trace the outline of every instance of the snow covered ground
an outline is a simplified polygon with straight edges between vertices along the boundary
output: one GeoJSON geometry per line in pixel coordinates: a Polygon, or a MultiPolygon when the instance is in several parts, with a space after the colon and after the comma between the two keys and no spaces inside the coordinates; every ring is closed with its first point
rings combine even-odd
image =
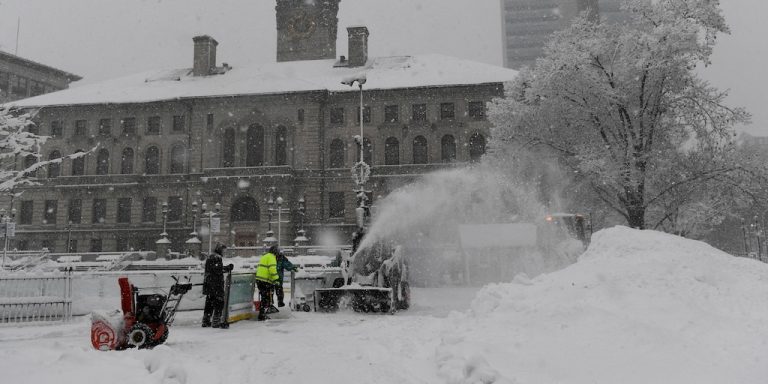
{"type": "Polygon", "coordinates": [[[508,383],[531,384],[564,383],[765,383],[768,376],[768,305],[768,266],[750,259],[733,258],[704,244],[650,231],[638,231],[617,227],[596,233],[591,248],[577,263],[561,271],[531,279],[519,276],[514,283],[489,285],[479,290],[470,288],[414,289],[413,309],[393,315],[281,313],[280,318],[264,323],[246,321],[234,324],[230,330],[199,329],[199,312],[181,313],[166,345],[144,351],[101,352],[92,350],[89,340],[89,320],[83,317],[67,325],[0,328],[0,369],[4,383],[253,383],[508,383]]]}

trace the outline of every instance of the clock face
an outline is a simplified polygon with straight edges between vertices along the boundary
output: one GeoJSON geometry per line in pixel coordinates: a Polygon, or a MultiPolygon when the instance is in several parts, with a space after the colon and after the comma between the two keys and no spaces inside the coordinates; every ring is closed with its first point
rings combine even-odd
{"type": "Polygon", "coordinates": [[[290,37],[296,39],[303,39],[308,37],[315,31],[316,25],[314,18],[310,15],[304,12],[300,12],[291,18],[288,23],[288,32],[290,37]]]}

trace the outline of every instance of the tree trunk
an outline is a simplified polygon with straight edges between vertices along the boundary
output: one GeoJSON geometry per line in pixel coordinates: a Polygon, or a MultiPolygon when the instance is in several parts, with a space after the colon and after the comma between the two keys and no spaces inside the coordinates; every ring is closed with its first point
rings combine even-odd
{"type": "Polygon", "coordinates": [[[628,209],[628,224],[631,228],[640,229],[645,229],[645,207],[633,207],[628,209]]]}

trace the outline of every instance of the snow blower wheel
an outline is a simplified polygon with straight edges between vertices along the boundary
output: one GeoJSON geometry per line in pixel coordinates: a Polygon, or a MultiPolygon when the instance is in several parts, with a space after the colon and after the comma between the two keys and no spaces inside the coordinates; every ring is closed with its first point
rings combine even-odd
{"type": "Polygon", "coordinates": [[[154,338],[154,333],[152,329],[147,325],[142,323],[138,323],[133,326],[130,330],[128,334],[128,344],[137,348],[141,349],[150,347],[154,338]]]}

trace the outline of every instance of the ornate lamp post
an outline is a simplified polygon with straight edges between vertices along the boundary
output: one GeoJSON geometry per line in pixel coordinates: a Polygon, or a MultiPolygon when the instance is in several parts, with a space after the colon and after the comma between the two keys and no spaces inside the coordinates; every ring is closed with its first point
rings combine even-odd
{"type": "Polygon", "coordinates": [[[163,220],[163,232],[159,235],[162,237],[166,239],[168,235],[166,229],[168,211],[168,206],[167,202],[163,202],[162,207],[162,211],[161,209],[163,220]]]}
{"type": "Polygon", "coordinates": [[[304,220],[306,213],[306,203],[303,196],[298,199],[298,206],[299,204],[298,210],[300,222],[299,229],[297,232],[297,236],[294,240],[295,246],[298,247],[308,242],[310,240],[306,236],[306,232],[303,225],[304,224],[304,220]]]}
{"type": "MultiPolygon", "coordinates": [[[[215,209],[209,210],[207,204],[203,203],[201,207],[201,215],[205,216],[207,210],[209,233],[209,241],[208,254],[210,255],[212,252],[212,242],[214,231],[214,219],[219,213],[221,209],[221,204],[217,202],[214,206],[215,209]]],[[[218,217],[215,218],[218,219],[218,217]]]]}
{"type": "Polygon", "coordinates": [[[2,265],[2,269],[4,269],[7,255],[7,251],[8,247],[9,239],[15,231],[15,223],[14,221],[16,213],[16,209],[12,208],[9,216],[4,208],[0,210],[0,222],[2,222],[3,231],[4,239],[4,243],[2,265]]]}
{"type": "Polygon", "coordinates": [[[360,161],[353,167],[352,172],[356,182],[357,187],[354,191],[356,194],[360,205],[356,209],[357,222],[360,228],[364,227],[367,210],[367,199],[365,185],[370,175],[370,165],[366,164],[364,157],[364,112],[363,85],[367,80],[365,74],[357,77],[344,80],[342,84],[352,87],[356,82],[360,90],[360,135],[359,139],[360,151],[360,161]]]}

